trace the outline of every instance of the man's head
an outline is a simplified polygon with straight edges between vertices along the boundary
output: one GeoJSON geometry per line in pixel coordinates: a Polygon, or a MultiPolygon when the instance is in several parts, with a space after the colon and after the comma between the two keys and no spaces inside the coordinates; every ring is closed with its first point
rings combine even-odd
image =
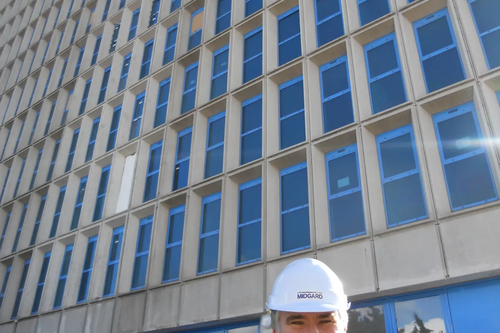
{"type": "Polygon", "coordinates": [[[300,259],[291,263],[280,273],[275,282],[267,306],[271,313],[262,317],[262,326],[273,329],[275,333],[313,332],[318,333],[341,333],[347,331],[347,311],[350,305],[344,292],[342,284],[333,271],[323,263],[314,259],[300,259]]]}

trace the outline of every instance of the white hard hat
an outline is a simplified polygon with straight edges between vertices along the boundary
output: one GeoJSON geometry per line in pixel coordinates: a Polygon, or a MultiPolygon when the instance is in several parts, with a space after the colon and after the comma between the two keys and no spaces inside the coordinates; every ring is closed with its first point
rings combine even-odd
{"type": "Polygon", "coordinates": [[[293,312],[331,312],[339,310],[347,310],[350,306],[345,295],[341,281],[337,276],[327,265],[320,261],[315,259],[306,258],[297,260],[286,266],[277,278],[273,286],[272,292],[268,300],[267,307],[271,310],[293,312]]]}

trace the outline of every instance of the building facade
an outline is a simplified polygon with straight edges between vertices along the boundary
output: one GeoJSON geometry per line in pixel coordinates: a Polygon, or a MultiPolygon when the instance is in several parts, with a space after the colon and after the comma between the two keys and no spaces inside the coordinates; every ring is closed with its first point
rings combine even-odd
{"type": "Polygon", "coordinates": [[[500,292],[500,177],[500,0],[2,0],[0,6],[0,333],[228,332],[233,333],[260,332],[259,321],[276,275],[295,258],[313,257],[325,262],[341,277],[351,303],[349,333],[499,332],[500,292]]]}

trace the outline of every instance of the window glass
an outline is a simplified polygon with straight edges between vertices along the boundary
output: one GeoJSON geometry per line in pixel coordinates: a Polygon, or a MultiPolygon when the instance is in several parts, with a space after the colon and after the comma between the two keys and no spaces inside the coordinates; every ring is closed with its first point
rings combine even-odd
{"type": "Polygon", "coordinates": [[[440,297],[438,296],[429,297],[416,299],[394,303],[398,333],[429,332],[447,333],[444,319],[440,297]]]}

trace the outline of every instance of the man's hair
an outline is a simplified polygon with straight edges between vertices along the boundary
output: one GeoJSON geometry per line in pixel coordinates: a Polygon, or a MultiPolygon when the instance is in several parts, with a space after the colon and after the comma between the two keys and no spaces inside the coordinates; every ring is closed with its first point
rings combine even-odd
{"type": "MultiPolygon", "coordinates": [[[[339,310],[332,312],[336,320],[338,329],[341,333],[347,329],[348,321],[348,315],[347,310],[339,310]]],[[[273,310],[271,312],[271,317],[272,321],[271,328],[276,330],[277,333],[280,333],[279,322],[279,311],[273,310]]]]}

